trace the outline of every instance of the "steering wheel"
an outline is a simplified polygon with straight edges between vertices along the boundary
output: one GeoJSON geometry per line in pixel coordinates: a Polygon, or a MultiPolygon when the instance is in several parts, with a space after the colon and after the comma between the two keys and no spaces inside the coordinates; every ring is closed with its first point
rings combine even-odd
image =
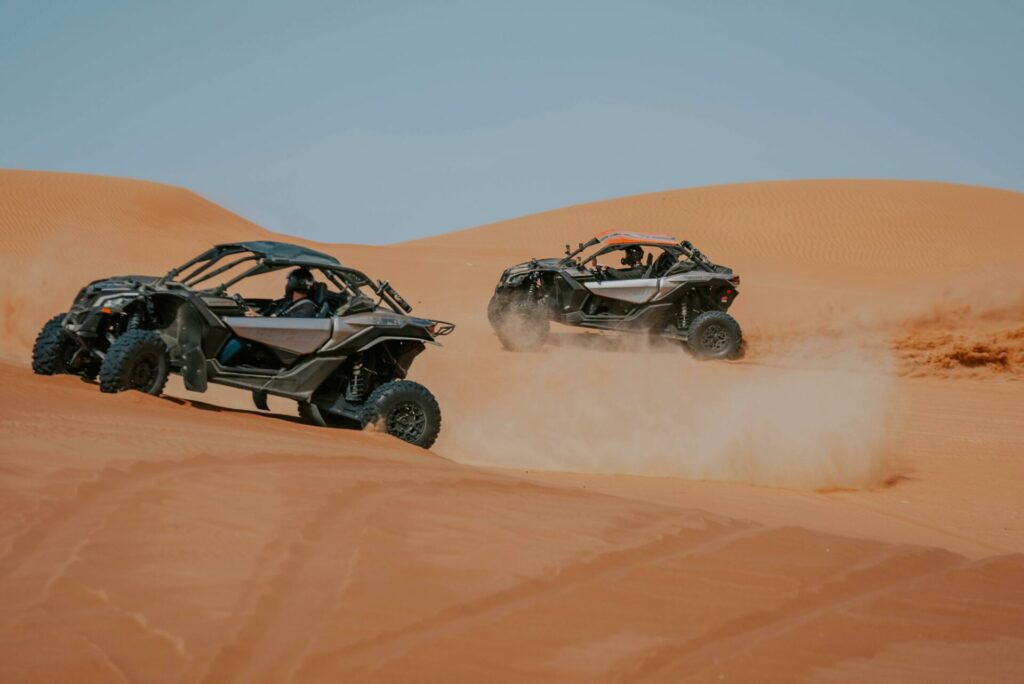
{"type": "Polygon", "coordinates": [[[245,316],[258,316],[262,313],[250,305],[241,295],[237,293],[229,296],[239,307],[245,316]]]}

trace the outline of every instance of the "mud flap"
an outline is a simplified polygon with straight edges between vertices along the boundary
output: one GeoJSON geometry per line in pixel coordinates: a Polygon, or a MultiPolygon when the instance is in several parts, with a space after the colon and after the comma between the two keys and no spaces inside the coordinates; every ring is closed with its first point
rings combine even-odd
{"type": "Polygon", "coordinates": [[[207,390],[206,360],[202,348],[202,333],[205,324],[202,318],[192,306],[184,305],[179,307],[177,312],[179,333],[178,338],[178,344],[182,354],[181,374],[184,382],[185,388],[192,391],[203,392],[207,390]]]}
{"type": "Polygon", "coordinates": [[[252,393],[253,402],[257,409],[265,411],[269,411],[268,400],[268,395],[266,391],[260,390],[253,390],[252,393]]]}

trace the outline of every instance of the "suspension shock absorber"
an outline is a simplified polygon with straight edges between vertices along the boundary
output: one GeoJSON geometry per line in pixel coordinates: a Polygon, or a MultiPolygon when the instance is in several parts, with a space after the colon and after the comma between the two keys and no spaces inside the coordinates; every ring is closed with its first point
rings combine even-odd
{"type": "Polygon", "coordinates": [[[346,389],[345,399],[349,402],[358,403],[364,399],[366,387],[366,377],[362,363],[357,363],[354,367],[346,389]]]}
{"type": "Polygon", "coordinates": [[[140,328],[142,323],[142,318],[139,312],[131,315],[128,322],[127,326],[127,330],[135,330],[140,328]]]}
{"type": "Polygon", "coordinates": [[[685,331],[688,326],[688,321],[689,309],[685,299],[681,302],[677,320],[677,326],[681,331],[685,331]]]}

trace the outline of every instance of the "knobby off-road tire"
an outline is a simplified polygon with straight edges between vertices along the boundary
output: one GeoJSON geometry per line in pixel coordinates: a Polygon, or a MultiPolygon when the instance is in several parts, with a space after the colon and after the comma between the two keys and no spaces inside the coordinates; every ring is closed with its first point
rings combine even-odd
{"type": "Polygon", "coordinates": [[[169,372],[169,354],[166,346],[159,334],[155,331],[145,330],[129,330],[119,337],[111,344],[101,365],[99,373],[100,387],[101,391],[111,393],[132,389],[156,396],[160,394],[166,384],[169,372]]]}
{"type": "Polygon", "coordinates": [[[46,375],[69,373],[68,364],[75,350],[75,344],[71,337],[65,332],[62,326],[65,314],[61,313],[53,317],[42,327],[35,340],[32,353],[32,369],[37,374],[46,375]]]}
{"type": "Polygon", "coordinates": [[[733,359],[740,355],[742,344],[742,334],[739,324],[734,318],[724,311],[709,311],[701,314],[693,321],[689,329],[687,345],[694,356],[699,359],[733,359]]]}
{"type": "Polygon", "coordinates": [[[495,294],[488,306],[488,318],[497,336],[505,349],[512,351],[535,351],[543,347],[550,330],[550,322],[542,308],[519,297],[500,297],[495,294]]]}
{"type": "Polygon", "coordinates": [[[304,422],[321,427],[325,427],[343,429],[362,429],[363,425],[361,422],[345,416],[339,416],[322,409],[313,403],[301,401],[298,404],[298,415],[304,422]]]}
{"type": "Polygon", "coordinates": [[[386,432],[411,444],[429,449],[435,442],[441,428],[441,415],[438,403],[430,391],[418,383],[406,380],[399,380],[385,383],[374,390],[367,399],[362,409],[362,426],[376,424],[386,432]]]}

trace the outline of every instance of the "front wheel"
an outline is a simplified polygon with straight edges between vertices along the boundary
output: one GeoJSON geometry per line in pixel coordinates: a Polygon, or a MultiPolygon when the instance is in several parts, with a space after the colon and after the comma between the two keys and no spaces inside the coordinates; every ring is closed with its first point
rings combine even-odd
{"type": "Polygon", "coordinates": [[[441,413],[437,402],[429,390],[418,383],[407,380],[398,380],[385,383],[374,390],[367,399],[362,410],[362,425],[376,424],[389,434],[409,443],[425,448],[430,448],[436,440],[441,427],[441,413]]]}
{"type": "Polygon", "coordinates": [[[508,351],[535,351],[542,348],[549,334],[550,324],[545,311],[542,307],[523,298],[506,298],[495,294],[488,307],[488,318],[500,342],[508,351]]]}
{"type": "Polygon", "coordinates": [[[63,321],[66,314],[58,314],[50,319],[42,328],[35,339],[32,352],[32,369],[36,374],[45,375],[63,374],[69,372],[69,365],[75,351],[75,343],[63,328],[63,321]]]}
{"type": "Polygon", "coordinates": [[[155,396],[160,394],[166,384],[169,372],[169,352],[159,333],[149,330],[129,330],[114,341],[107,351],[99,371],[100,391],[111,393],[127,390],[136,390],[155,396]]]}
{"type": "Polygon", "coordinates": [[[707,311],[696,317],[690,326],[688,333],[687,345],[696,358],[703,359],[734,359],[740,354],[742,343],[742,334],[738,322],[731,316],[723,311],[707,311]]]}

